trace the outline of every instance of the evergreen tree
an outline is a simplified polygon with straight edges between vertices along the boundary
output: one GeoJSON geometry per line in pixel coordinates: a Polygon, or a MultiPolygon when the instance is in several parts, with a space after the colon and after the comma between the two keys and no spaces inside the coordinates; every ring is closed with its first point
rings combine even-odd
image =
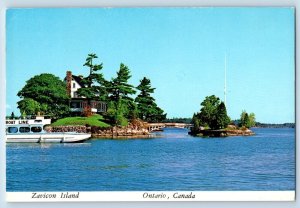
{"type": "Polygon", "coordinates": [[[91,115],[91,100],[100,100],[105,101],[107,97],[106,86],[105,86],[107,82],[104,78],[102,73],[98,73],[102,70],[104,64],[93,64],[93,60],[99,57],[95,54],[88,54],[88,56],[84,65],[82,66],[87,66],[89,69],[89,75],[83,78],[81,81],[84,86],[77,91],[78,95],[81,96],[85,97],[87,99],[88,105],[84,111],[86,116],[91,115]]]}
{"type": "Polygon", "coordinates": [[[137,108],[131,96],[136,93],[133,86],[128,83],[128,81],[131,77],[129,68],[125,65],[121,63],[119,71],[117,73],[117,77],[112,79],[110,82],[106,82],[106,87],[108,95],[108,103],[109,101],[108,111],[106,115],[112,122],[118,125],[124,125],[128,123],[128,119],[132,119],[136,117],[137,108]]]}
{"type": "Polygon", "coordinates": [[[133,86],[129,84],[128,85],[128,80],[131,78],[130,71],[128,67],[122,63],[121,62],[119,71],[117,73],[117,77],[112,79],[112,81],[108,83],[107,82],[108,87],[108,91],[110,95],[110,100],[117,102],[121,100],[122,99],[128,101],[133,101],[133,99],[129,96],[136,93],[133,86]]]}
{"type": "Polygon", "coordinates": [[[221,102],[221,103],[217,108],[217,112],[215,125],[213,127],[217,129],[222,129],[227,127],[230,122],[230,118],[228,117],[226,107],[224,103],[225,102],[221,102]]]}
{"type": "Polygon", "coordinates": [[[137,87],[138,90],[140,90],[140,94],[136,97],[135,101],[137,104],[138,116],[143,120],[150,122],[158,122],[164,120],[166,117],[166,115],[162,109],[158,107],[156,103],[155,104],[155,99],[151,96],[152,92],[153,94],[155,89],[151,87],[151,81],[145,77],[140,81],[140,83],[137,87]]]}

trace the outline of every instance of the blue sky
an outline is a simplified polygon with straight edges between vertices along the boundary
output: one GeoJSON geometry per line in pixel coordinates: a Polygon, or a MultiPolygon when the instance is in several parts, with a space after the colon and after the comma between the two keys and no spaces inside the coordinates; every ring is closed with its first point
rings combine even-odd
{"type": "Polygon", "coordinates": [[[32,76],[42,73],[52,73],[63,79],[67,70],[71,70],[75,74],[87,75],[88,71],[83,64],[88,53],[96,53],[99,57],[97,61],[104,64],[103,73],[108,80],[115,75],[121,62],[125,64],[130,68],[132,75],[130,82],[137,87],[140,80],[145,76],[149,78],[156,89],[154,96],[159,106],[165,110],[169,118],[176,117],[191,117],[193,113],[200,110],[200,104],[205,97],[214,94],[224,100],[224,57],[227,53],[227,109],[229,116],[233,119],[238,119],[242,110],[255,113],[257,121],[273,123],[294,122],[294,93],[295,68],[294,63],[294,9],[290,8],[150,8],[116,8],[108,9],[15,9],[7,10],[7,64],[6,78],[7,90],[7,115],[12,111],[19,113],[16,103],[19,99],[16,94],[32,76]]]}

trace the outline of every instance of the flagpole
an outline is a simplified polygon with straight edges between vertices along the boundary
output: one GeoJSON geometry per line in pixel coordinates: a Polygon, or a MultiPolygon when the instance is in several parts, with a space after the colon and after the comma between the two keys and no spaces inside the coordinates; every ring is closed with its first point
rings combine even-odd
{"type": "Polygon", "coordinates": [[[227,55],[225,52],[224,70],[224,103],[226,107],[226,100],[227,102],[226,97],[227,85],[226,87],[227,83],[227,55]]]}

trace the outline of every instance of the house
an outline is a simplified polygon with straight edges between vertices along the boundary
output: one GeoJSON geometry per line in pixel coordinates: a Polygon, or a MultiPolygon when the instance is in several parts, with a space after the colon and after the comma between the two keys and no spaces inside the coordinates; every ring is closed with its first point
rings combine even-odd
{"type": "MultiPolygon", "coordinates": [[[[82,97],[77,94],[78,89],[85,87],[83,83],[82,82],[83,77],[81,76],[72,75],[72,71],[67,71],[65,80],[67,88],[67,92],[70,96],[71,97],[70,104],[70,108],[72,113],[75,114],[81,114],[86,106],[88,105],[88,100],[84,97],[82,97]]],[[[106,112],[107,110],[107,105],[105,102],[93,100],[91,102],[92,113],[97,113],[106,112]]]]}

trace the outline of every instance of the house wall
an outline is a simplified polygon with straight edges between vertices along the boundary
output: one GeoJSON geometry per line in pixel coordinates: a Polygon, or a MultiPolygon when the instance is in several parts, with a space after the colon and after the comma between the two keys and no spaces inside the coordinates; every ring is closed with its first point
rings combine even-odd
{"type": "MultiPolygon", "coordinates": [[[[84,107],[87,105],[87,100],[83,97],[78,96],[77,92],[81,87],[81,86],[74,78],[71,71],[67,71],[65,80],[67,85],[67,90],[70,95],[71,99],[70,104],[71,112],[78,113],[83,112],[84,107]]],[[[92,112],[95,113],[106,112],[107,110],[107,104],[104,102],[98,101],[94,101],[94,99],[91,103],[92,112]]]]}
{"type": "Polygon", "coordinates": [[[76,81],[72,79],[71,84],[71,98],[78,98],[79,97],[76,92],[77,92],[78,89],[82,87],[76,82],[76,81]]]}

